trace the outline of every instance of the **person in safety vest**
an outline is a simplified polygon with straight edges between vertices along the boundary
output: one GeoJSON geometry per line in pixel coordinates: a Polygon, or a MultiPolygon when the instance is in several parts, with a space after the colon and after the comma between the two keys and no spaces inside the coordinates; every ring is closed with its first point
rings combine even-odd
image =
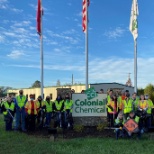
{"type": "Polygon", "coordinates": [[[19,94],[15,99],[16,116],[16,126],[15,130],[19,130],[20,129],[20,125],[23,132],[24,132],[26,131],[25,126],[25,105],[27,101],[27,97],[24,95],[23,94],[23,90],[21,90],[20,89],[19,94]]]}
{"type": "MultiPolygon", "coordinates": [[[[113,94],[113,90],[111,88],[108,92],[107,99],[107,104],[111,101],[111,98],[113,94]]],[[[107,117],[108,125],[110,128],[110,119],[109,121],[110,116],[109,118],[108,106],[106,105],[107,117]]]]}
{"type": "Polygon", "coordinates": [[[63,124],[62,120],[64,105],[64,101],[60,95],[58,95],[53,105],[53,107],[55,114],[56,118],[55,127],[59,127],[62,128],[63,124]]]}
{"type": "Polygon", "coordinates": [[[72,110],[73,108],[73,102],[70,98],[68,94],[65,95],[64,106],[64,116],[65,126],[69,128],[71,127],[72,129],[73,125],[72,110]]]}
{"type": "Polygon", "coordinates": [[[30,131],[34,131],[35,129],[36,117],[38,113],[38,109],[39,107],[37,101],[34,100],[34,98],[35,98],[33,94],[30,94],[30,100],[28,101],[27,102],[25,106],[25,108],[27,116],[27,129],[30,131]]]}
{"type": "Polygon", "coordinates": [[[109,126],[112,127],[114,126],[114,121],[116,117],[117,113],[117,99],[115,95],[113,95],[112,97],[111,95],[110,102],[107,103],[109,120],[108,118],[109,121],[109,126]]]}
{"type": "Polygon", "coordinates": [[[127,120],[132,119],[138,124],[138,127],[133,133],[127,132],[128,137],[131,137],[133,135],[131,134],[137,133],[138,135],[139,140],[141,136],[141,132],[140,121],[140,117],[136,115],[134,111],[132,111],[134,110],[130,111],[129,115],[127,119],[127,120]]]}
{"type": "Polygon", "coordinates": [[[38,109],[37,122],[38,125],[40,129],[43,128],[44,124],[45,112],[45,103],[42,98],[42,96],[38,96],[37,101],[38,109]]]}
{"type": "Polygon", "coordinates": [[[138,114],[140,117],[140,126],[142,130],[143,131],[141,132],[146,131],[147,116],[148,105],[148,101],[146,100],[145,99],[144,95],[142,95],[141,94],[140,99],[138,103],[138,114]]]}
{"type": "Polygon", "coordinates": [[[115,123],[114,124],[116,128],[115,129],[116,137],[117,141],[119,137],[123,137],[124,135],[123,128],[124,120],[122,111],[120,111],[116,119],[115,118],[115,123]]]}
{"type": "Polygon", "coordinates": [[[146,94],[145,96],[145,100],[147,100],[148,104],[147,114],[146,125],[147,130],[149,130],[150,126],[151,128],[152,116],[152,110],[154,107],[152,100],[148,97],[150,96],[146,94]]]}
{"type": "Polygon", "coordinates": [[[47,96],[46,99],[45,104],[46,114],[46,118],[45,127],[50,127],[51,120],[52,116],[53,108],[53,104],[50,98],[50,96],[47,96]]]}
{"type": "Polygon", "coordinates": [[[15,105],[11,98],[12,97],[7,97],[7,98],[6,102],[2,104],[2,111],[4,116],[5,126],[5,130],[8,131],[12,130],[12,126],[15,110],[15,105]]]}
{"type": "Polygon", "coordinates": [[[124,114],[124,118],[126,122],[128,116],[129,116],[130,111],[134,110],[133,109],[132,98],[131,100],[129,92],[126,92],[126,94],[125,98],[122,103],[122,110],[124,114]]]}
{"type": "Polygon", "coordinates": [[[139,98],[138,98],[136,93],[134,92],[132,95],[132,99],[133,111],[135,111],[136,113],[138,105],[139,101],[139,98]]]}

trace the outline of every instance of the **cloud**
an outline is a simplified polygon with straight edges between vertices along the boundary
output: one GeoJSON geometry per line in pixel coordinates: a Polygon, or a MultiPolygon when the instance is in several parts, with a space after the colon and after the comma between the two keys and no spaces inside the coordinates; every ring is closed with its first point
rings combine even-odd
{"type": "Polygon", "coordinates": [[[14,50],[16,51],[13,51],[9,54],[7,56],[12,59],[17,59],[23,56],[25,56],[25,53],[22,51],[14,50]]]}
{"type": "Polygon", "coordinates": [[[120,27],[118,27],[113,30],[107,31],[103,34],[106,36],[111,39],[115,39],[119,37],[122,37],[125,31],[126,30],[120,27]]]}

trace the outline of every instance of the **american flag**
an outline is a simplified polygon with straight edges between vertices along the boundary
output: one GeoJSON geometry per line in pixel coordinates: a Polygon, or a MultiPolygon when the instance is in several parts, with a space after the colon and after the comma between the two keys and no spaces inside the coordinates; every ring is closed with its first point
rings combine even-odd
{"type": "Polygon", "coordinates": [[[37,13],[37,31],[40,36],[41,34],[41,23],[43,12],[41,4],[41,0],[38,0],[38,4],[37,13]]]}
{"type": "Polygon", "coordinates": [[[86,22],[88,20],[87,17],[87,8],[88,10],[87,6],[89,6],[90,2],[90,0],[83,0],[83,4],[82,17],[82,24],[83,32],[86,32],[87,27],[86,22]]]}

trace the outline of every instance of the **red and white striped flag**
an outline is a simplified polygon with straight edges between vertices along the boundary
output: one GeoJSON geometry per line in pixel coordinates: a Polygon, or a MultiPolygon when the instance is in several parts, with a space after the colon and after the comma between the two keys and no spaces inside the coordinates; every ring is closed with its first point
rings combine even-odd
{"type": "Polygon", "coordinates": [[[83,4],[82,17],[82,24],[83,32],[86,32],[87,27],[86,23],[88,19],[87,18],[87,8],[88,10],[87,6],[89,6],[90,2],[90,0],[83,0],[83,4]]]}
{"type": "Polygon", "coordinates": [[[41,0],[38,0],[38,4],[37,13],[37,31],[40,36],[41,34],[41,24],[42,20],[41,22],[42,18],[42,13],[41,15],[42,11],[41,0]]]}

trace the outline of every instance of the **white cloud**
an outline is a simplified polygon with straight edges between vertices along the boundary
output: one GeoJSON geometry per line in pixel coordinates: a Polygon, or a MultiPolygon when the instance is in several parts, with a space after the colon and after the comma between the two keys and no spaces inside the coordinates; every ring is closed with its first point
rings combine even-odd
{"type": "Polygon", "coordinates": [[[16,8],[11,8],[9,9],[16,13],[22,13],[24,11],[16,8]]]}
{"type": "Polygon", "coordinates": [[[125,31],[126,30],[120,27],[118,27],[113,30],[107,31],[103,34],[109,38],[111,38],[115,39],[119,37],[122,37],[125,31]]]}
{"type": "Polygon", "coordinates": [[[17,59],[23,56],[25,56],[25,53],[22,51],[15,50],[13,51],[9,54],[7,56],[12,59],[17,59]]]}

